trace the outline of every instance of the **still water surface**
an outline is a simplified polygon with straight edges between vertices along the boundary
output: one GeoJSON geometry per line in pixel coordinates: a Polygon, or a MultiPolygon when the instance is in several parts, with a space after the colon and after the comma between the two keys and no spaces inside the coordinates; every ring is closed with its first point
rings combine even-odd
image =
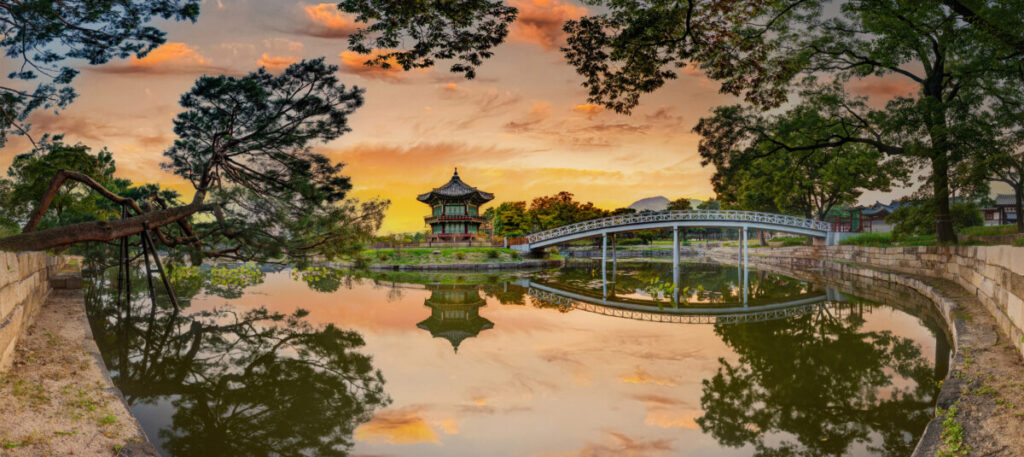
{"type": "Polygon", "coordinates": [[[116,306],[109,280],[93,280],[87,294],[91,323],[109,369],[151,440],[165,456],[230,455],[476,456],[822,456],[909,455],[932,412],[937,379],[944,378],[949,347],[927,302],[910,292],[891,289],[889,284],[825,280],[812,275],[799,279],[763,271],[749,271],[747,312],[742,311],[741,273],[734,267],[689,262],[681,268],[682,304],[650,288],[673,280],[669,264],[619,264],[614,270],[614,283],[603,284],[599,267],[591,265],[522,274],[398,273],[351,277],[332,270],[215,272],[180,269],[172,276],[184,306],[178,313],[165,304],[155,310],[139,289],[130,308],[116,306]],[[799,303],[780,312],[756,312],[780,303],[799,303]],[[625,313],[615,303],[634,307],[625,313]]]}

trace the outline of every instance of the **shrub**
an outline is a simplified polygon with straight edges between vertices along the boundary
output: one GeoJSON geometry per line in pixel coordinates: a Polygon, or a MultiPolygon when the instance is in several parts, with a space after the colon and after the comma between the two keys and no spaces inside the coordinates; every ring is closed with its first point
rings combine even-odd
{"type": "Polygon", "coordinates": [[[801,246],[806,245],[806,240],[801,238],[789,238],[782,241],[781,245],[782,247],[797,246],[801,246]]]}
{"type": "Polygon", "coordinates": [[[513,251],[511,254],[512,259],[515,260],[520,260],[522,256],[521,255],[518,251],[513,251]]]}
{"type": "Polygon", "coordinates": [[[488,250],[486,256],[490,259],[498,259],[500,255],[500,252],[494,249],[490,250],[488,250]]]}
{"type": "MultiPolygon", "coordinates": [[[[934,234],[936,230],[935,218],[937,211],[931,201],[921,201],[910,203],[898,209],[886,218],[886,222],[894,225],[893,234],[896,239],[901,239],[908,236],[934,234]]],[[[971,203],[955,202],[950,205],[950,213],[955,231],[962,231],[964,228],[983,225],[984,221],[978,207],[971,203]]]]}
{"type": "Polygon", "coordinates": [[[840,240],[840,245],[850,245],[876,247],[882,247],[891,246],[893,243],[893,238],[891,233],[863,233],[840,240]]]}
{"type": "Polygon", "coordinates": [[[454,254],[454,257],[458,260],[464,260],[466,257],[465,253],[460,251],[454,254]]]}
{"type": "Polygon", "coordinates": [[[1024,247],[1024,238],[1018,238],[1013,242],[1013,246],[1022,247],[1024,247]]]}

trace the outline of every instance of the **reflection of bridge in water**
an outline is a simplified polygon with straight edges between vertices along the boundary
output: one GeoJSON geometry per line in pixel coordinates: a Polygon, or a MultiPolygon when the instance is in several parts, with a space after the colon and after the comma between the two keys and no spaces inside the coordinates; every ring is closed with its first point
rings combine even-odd
{"type": "Polygon", "coordinates": [[[513,283],[527,289],[527,294],[542,301],[554,304],[558,306],[614,317],[655,322],[687,324],[735,324],[783,319],[820,312],[826,312],[834,317],[839,317],[852,312],[852,307],[844,303],[845,297],[835,289],[829,287],[823,295],[764,305],[702,308],[687,307],[654,309],[653,305],[644,305],[593,297],[533,282],[526,278],[513,283]]]}

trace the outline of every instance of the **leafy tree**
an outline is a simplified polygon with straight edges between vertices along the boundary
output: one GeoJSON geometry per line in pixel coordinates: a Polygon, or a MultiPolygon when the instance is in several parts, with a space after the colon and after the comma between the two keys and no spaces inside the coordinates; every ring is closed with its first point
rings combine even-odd
{"type": "Polygon", "coordinates": [[[505,237],[517,237],[525,235],[530,232],[530,225],[527,213],[527,207],[526,202],[518,201],[520,202],[505,202],[496,207],[488,208],[487,212],[492,212],[492,222],[495,235],[505,237]]]}
{"type": "MultiPolygon", "coordinates": [[[[681,1],[677,2],[592,0],[598,13],[565,23],[569,44],[563,51],[570,64],[584,77],[583,85],[589,89],[589,101],[626,113],[636,106],[641,94],[656,90],[677,76],[677,69],[688,64],[698,65],[705,74],[721,83],[721,91],[740,96],[757,107],[778,107],[789,100],[793,82],[825,74],[835,85],[800,94],[823,113],[829,135],[808,135],[802,143],[779,142],[778,148],[797,152],[841,147],[851,143],[868,145],[887,155],[905,157],[927,167],[936,208],[936,230],[941,241],[956,241],[948,211],[950,169],[969,156],[971,149],[988,141],[977,137],[978,126],[973,114],[988,101],[992,81],[1002,81],[1019,88],[1024,78],[1024,0],[1002,2],[941,0],[894,2],[890,0],[788,0],[775,3],[761,0],[734,0],[718,2],[681,1]],[[884,109],[873,108],[837,89],[853,81],[886,76],[896,76],[914,87],[913,94],[890,97],[884,109]]],[[[360,21],[375,20],[376,32],[411,38],[405,45],[433,49],[471,42],[451,33],[438,39],[418,32],[419,24],[407,18],[408,9],[401,3],[382,6],[360,21]]],[[[476,20],[509,21],[508,16],[500,16],[491,2],[465,2],[463,14],[476,20]]],[[[414,2],[438,15],[455,6],[449,2],[414,2]]],[[[370,2],[342,2],[342,10],[358,13],[370,2]]]]}
{"type": "Polygon", "coordinates": [[[322,58],[293,64],[276,77],[263,69],[242,77],[204,76],[180,99],[184,110],[173,121],[178,138],[165,154],[164,168],[190,181],[196,191],[190,203],[174,205],[154,193],[142,201],[115,194],[88,175],[66,170],[58,171],[26,224],[22,234],[0,239],[0,250],[43,250],[86,241],[108,241],[150,230],[163,245],[195,260],[205,257],[218,257],[244,261],[281,259],[301,264],[318,255],[330,259],[356,251],[372,232],[378,228],[387,202],[373,201],[360,204],[344,198],[351,185],[338,164],[309,149],[313,143],[333,140],[349,130],[347,117],[363,104],[363,89],[346,87],[337,80],[337,67],[325,65],[322,58]],[[129,207],[132,217],[110,222],[86,222],[35,231],[63,185],[68,181],[84,184],[115,203],[129,207]],[[192,222],[191,217],[202,212],[212,216],[192,222]]]}
{"type": "Polygon", "coordinates": [[[702,163],[715,165],[716,171],[712,178],[713,187],[721,200],[740,209],[788,213],[822,221],[833,208],[855,202],[864,190],[889,190],[892,182],[907,179],[906,168],[901,160],[887,160],[878,149],[865,145],[854,143],[819,150],[793,151],[776,148],[780,141],[804,142],[809,132],[819,135],[824,134],[819,130],[811,130],[808,126],[820,127],[824,122],[820,113],[811,106],[803,105],[779,115],[767,117],[740,106],[716,107],[713,116],[700,120],[694,130],[702,136],[699,146],[702,163]]]}
{"type": "Polygon", "coordinates": [[[8,132],[27,134],[26,118],[37,109],[61,109],[74,100],[76,94],[70,84],[79,72],[66,61],[79,58],[91,65],[100,65],[116,58],[125,58],[131,55],[142,57],[165,41],[165,33],[146,24],[155,19],[165,19],[195,21],[199,13],[199,0],[23,0],[0,2],[0,44],[6,58],[21,62],[20,66],[8,74],[12,86],[0,86],[0,148],[5,144],[8,132]],[[30,87],[32,81],[39,81],[34,89],[30,87]]]}
{"type": "Polygon", "coordinates": [[[636,209],[628,207],[624,207],[622,208],[618,208],[610,212],[609,215],[613,216],[633,214],[637,213],[636,209]]]}
{"type": "Polygon", "coordinates": [[[536,230],[544,230],[586,220],[602,217],[606,214],[590,202],[582,203],[575,200],[573,194],[569,192],[563,191],[555,195],[538,197],[531,202],[528,212],[531,223],[536,230]]]}
{"type": "MultiPolygon", "coordinates": [[[[886,222],[894,226],[893,233],[897,238],[915,235],[924,235],[932,233],[931,226],[936,211],[931,200],[909,200],[887,217],[886,222]]],[[[953,226],[957,230],[967,227],[983,225],[984,221],[977,205],[965,202],[955,202],[950,205],[953,226]]]]}
{"type": "Polygon", "coordinates": [[[691,203],[688,198],[683,197],[672,201],[668,204],[667,209],[675,211],[688,210],[692,209],[691,207],[691,203]]]}
{"type": "MultiPolygon", "coordinates": [[[[111,153],[105,149],[94,155],[88,147],[81,144],[69,145],[62,142],[62,137],[44,137],[35,149],[28,153],[16,156],[7,172],[10,179],[10,189],[2,194],[2,207],[13,222],[25,223],[40,196],[46,192],[49,181],[61,170],[68,170],[94,177],[99,184],[110,185],[114,178],[115,165],[111,153]]],[[[103,220],[119,216],[119,213],[105,208],[99,196],[90,192],[89,188],[80,183],[72,182],[58,190],[51,203],[50,219],[39,222],[43,228],[90,220],[103,220]]]]}

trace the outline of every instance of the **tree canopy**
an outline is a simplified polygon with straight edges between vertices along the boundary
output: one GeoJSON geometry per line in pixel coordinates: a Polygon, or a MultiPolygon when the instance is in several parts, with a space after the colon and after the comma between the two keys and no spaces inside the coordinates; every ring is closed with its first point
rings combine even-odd
{"type": "Polygon", "coordinates": [[[351,186],[348,178],[340,173],[343,166],[310,149],[313,144],[331,140],[349,131],[348,116],[363,104],[363,89],[347,87],[336,78],[337,67],[325,65],[322,58],[295,63],[276,76],[263,69],[244,76],[204,76],[180,99],[183,110],[173,122],[177,139],[165,153],[164,168],[191,182],[195,191],[190,203],[177,205],[155,192],[138,200],[114,193],[88,174],[65,170],[58,171],[43,193],[43,199],[25,221],[24,233],[0,239],[0,248],[41,250],[87,241],[106,241],[151,230],[162,244],[194,259],[205,257],[225,257],[237,260],[262,260],[283,259],[301,264],[316,256],[331,258],[354,250],[380,225],[387,202],[374,201],[359,203],[344,198],[351,186]],[[115,203],[130,208],[130,217],[122,220],[79,223],[36,231],[66,182],[81,183],[115,203]],[[199,212],[212,215],[196,222],[189,218],[199,212]]]}
{"type": "Polygon", "coordinates": [[[0,2],[0,45],[4,50],[5,57],[21,64],[6,76],[11,80],[11,85],[0,85],[0,148],[4,145],[9,132],[27,135],[29,127],[25,122],[35,109],[63,109],[75,99],[76,93],[71,84],[79,72],[67,61],[81,59],[92,65],[99,65],[116,58],[143,57],[165,41],[165,32],[147,24],[155,19],[195,21],[199,13],[199,0],[24,0],[0,2]]]}

